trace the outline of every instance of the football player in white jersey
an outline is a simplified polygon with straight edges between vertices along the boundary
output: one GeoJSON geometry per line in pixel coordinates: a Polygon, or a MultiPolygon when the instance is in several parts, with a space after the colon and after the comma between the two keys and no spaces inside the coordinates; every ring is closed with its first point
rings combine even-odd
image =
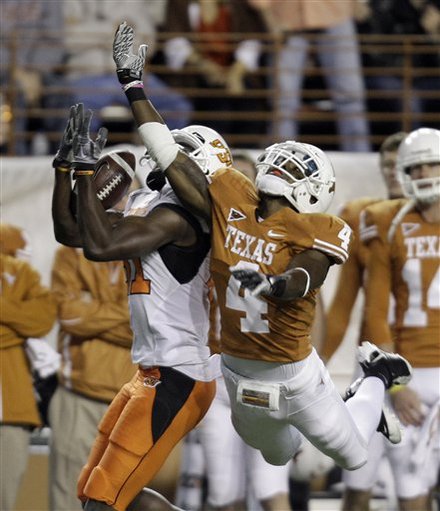
{"type": "MultiPolygon", "coordinates": [[[[100,424],[97,438],[79,478],[77,492],[87,511],[110,509],[124,511],[130,503],[138,511],[145,502],[143,488],[155,475],[173,448],[204,416],[214,396],[216,377],[220,374],[218,356],[212,358],[207,343],[208,319],[208,264],[209,238],[198,219],[182,207],[169,185],[156,181],[152,175],[149,181],[156,190],[155,194],[141,189],[134,192],[128,200],[123,218],[111,220],[96,197],[92,181],[93,169],[103,146],[103,134],[94,142],[89,135],[90,113],[78,105],[71,110],[72,132],[67,138],[61,160],[57,165],[53,205],[53,217],[58,240],[74,246],[81,245],[87,258],[98,261],[123,260],[127,271],[128,296],[133,334],[132,359],[139,369],[132,381],[126,384],[112,402],[100,424]],[[72,192],[69,172],[72,168],[77,184],[77,221],[73,216],[69,207],[72,192]]],[[[202,151],[195,156],[200,163],[205,155],[202,151]]],[[[147,502],[153,496],[149,491],[147,502]]]]}
{"type": "Polygon", "coordinates": [[[334,192],[334,172],[328,157],[316,147],[289,141],[269,147],[259,158],[256,186],[237,171],[220,169],[212,177],[209,184],[197,165],[179,148],[159,114],[146,99],[141,78],[147,49],[142,45],[137,55],[133,54],[134,30],[124,22],[116,31],[113,54],[119,79],[133,112],[142,141],[184,203],[211,225],[211,268],[221,310],[222,369],[230,400],[234,427],[246,443],[260,450],[268,463],[282,465],[288,462],[301,445],[301,432],[316,446],[345,468],[354,470],[366,462],[369,441],[377,428],[387,434],[382,408],[385,390],[394,384],[409,382],[412,368],[402,356],[383,352],[370,343],[364,343],[359,353],[365,377],[354,396],[344,403],[309,340],[317,293],[331,265],[345,262],[352,232],[340,219],[322,213],[330,203],[334,192]]]}

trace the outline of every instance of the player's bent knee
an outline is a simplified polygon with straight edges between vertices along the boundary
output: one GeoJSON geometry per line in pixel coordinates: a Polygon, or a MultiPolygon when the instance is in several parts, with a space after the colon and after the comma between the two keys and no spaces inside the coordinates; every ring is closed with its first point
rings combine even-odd
{"type": "Polygon", "coordinates": [[[367,463],[368,459],[368,449],[358,445],[357,448],[348,449],[346,445],[343,449],[334,449],[327,451],[322,451],[329,456],[335,461],[337,465],[344,469],[348,471],[353,471],[358,469],[362,467],[367,463]]]}
{"type": "Polygon", "coordinates": [[[269,452],[269,453],[261,451],[262,454],[264,459],[270,464],[276,466],[283,466],[287,464],[290,460],[292,456],[281,453],[277,453],[269,452]]]}
{"type": "Polygon", "coordinates": [[[354,465],[339,463],[339,464],[341,467],[342,468],[349,471],[353,471],[358,469],[365,465],[367,463],[367,459],[365,459],[365,460],[358,464],[354,465]]]}

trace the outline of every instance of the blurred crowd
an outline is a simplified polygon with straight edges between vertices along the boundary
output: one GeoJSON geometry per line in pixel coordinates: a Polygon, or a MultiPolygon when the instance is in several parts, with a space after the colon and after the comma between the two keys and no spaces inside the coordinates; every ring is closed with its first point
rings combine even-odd
{"type": "Polygon", "coordinates": [[[123,20],[134,25],[140,37],[149,44],[145,80],[148,92],[171,128],[180,128],[191,123],[203,123],[228,135],[237,147],[259,148],[279,139],[314,136],[323,148],[365,152],[378,147],[382,135],[403,129],[416,129],[422,125],[438,128],[440,108],[438,67],[440,63],[440,0],[315,0],[274,1],[264,0],[136,0],[126,4],[112,0],[3,0],[1,21],[1,151],[5,154],[48,154],[55,149],[68,107],[80,98],[86,106],[98,112],[92,128],[109,127],[114,137],[110,142],[136,142],[135,130],[111,68],[111,39],[116,26],[123,20]]]}

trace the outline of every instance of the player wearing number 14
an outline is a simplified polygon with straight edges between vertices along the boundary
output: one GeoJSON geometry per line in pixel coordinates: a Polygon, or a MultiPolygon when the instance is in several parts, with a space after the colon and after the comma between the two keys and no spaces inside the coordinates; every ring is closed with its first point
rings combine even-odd
{"type": "Polygon", "coordinates": [[[379,339],[384,343],[394,343],[396,351],[406,357],[414,368],[413,378],[407,387],[393,390],[390,397],[395,411],[404,426],[402,443],[389,447],[388,454],[394,475],[397,495],[402,509],[432,509],[429,500],[430,491],[435,485],[440,463],[440,429],[439,425],[440,387],[440,230],[440,130],[421,128],[409,134],[399,146],[397,158],[397,168],[406,199],[384,201],[368,207],[364,212],[363,228],[361,222],[361,239],[368,247],[370,257],[367,271],[365,333],[379,339]],[[392,332],[387,320],[390,292],[395,298],[395,324],[392,332]]]}

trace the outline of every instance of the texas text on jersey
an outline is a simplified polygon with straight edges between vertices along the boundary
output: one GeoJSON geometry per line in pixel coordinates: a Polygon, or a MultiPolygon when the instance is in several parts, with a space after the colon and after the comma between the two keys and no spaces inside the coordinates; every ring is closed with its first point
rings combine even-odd
{"type": "Polygon", "coordinates": [[[251,296],[248,290],[240,290],[239,282],[231,276],[229,268],[241,261],[248,263],[247,267],[264,273],[279,274],[284,271],[294,255],[308,249],[315,249],[324,253],[336,264],[344,263],[347,258],[351,235],[351,228],[337,217],[324,214],[300,214],[287,207],[259,222],[254,222],[259,199],[253,184],[238,172],[230,169],[218,171],[212,178],[210,193],[214,200],[211,269],[216,286],[220,304],[225,304],[221,310],[222,326],[222,352],[240,357],[285,362],[302,359],[311,353],[310,330],[313,319],[317,290],[310,291],[304,298],[283,302],[251,296]]]}

